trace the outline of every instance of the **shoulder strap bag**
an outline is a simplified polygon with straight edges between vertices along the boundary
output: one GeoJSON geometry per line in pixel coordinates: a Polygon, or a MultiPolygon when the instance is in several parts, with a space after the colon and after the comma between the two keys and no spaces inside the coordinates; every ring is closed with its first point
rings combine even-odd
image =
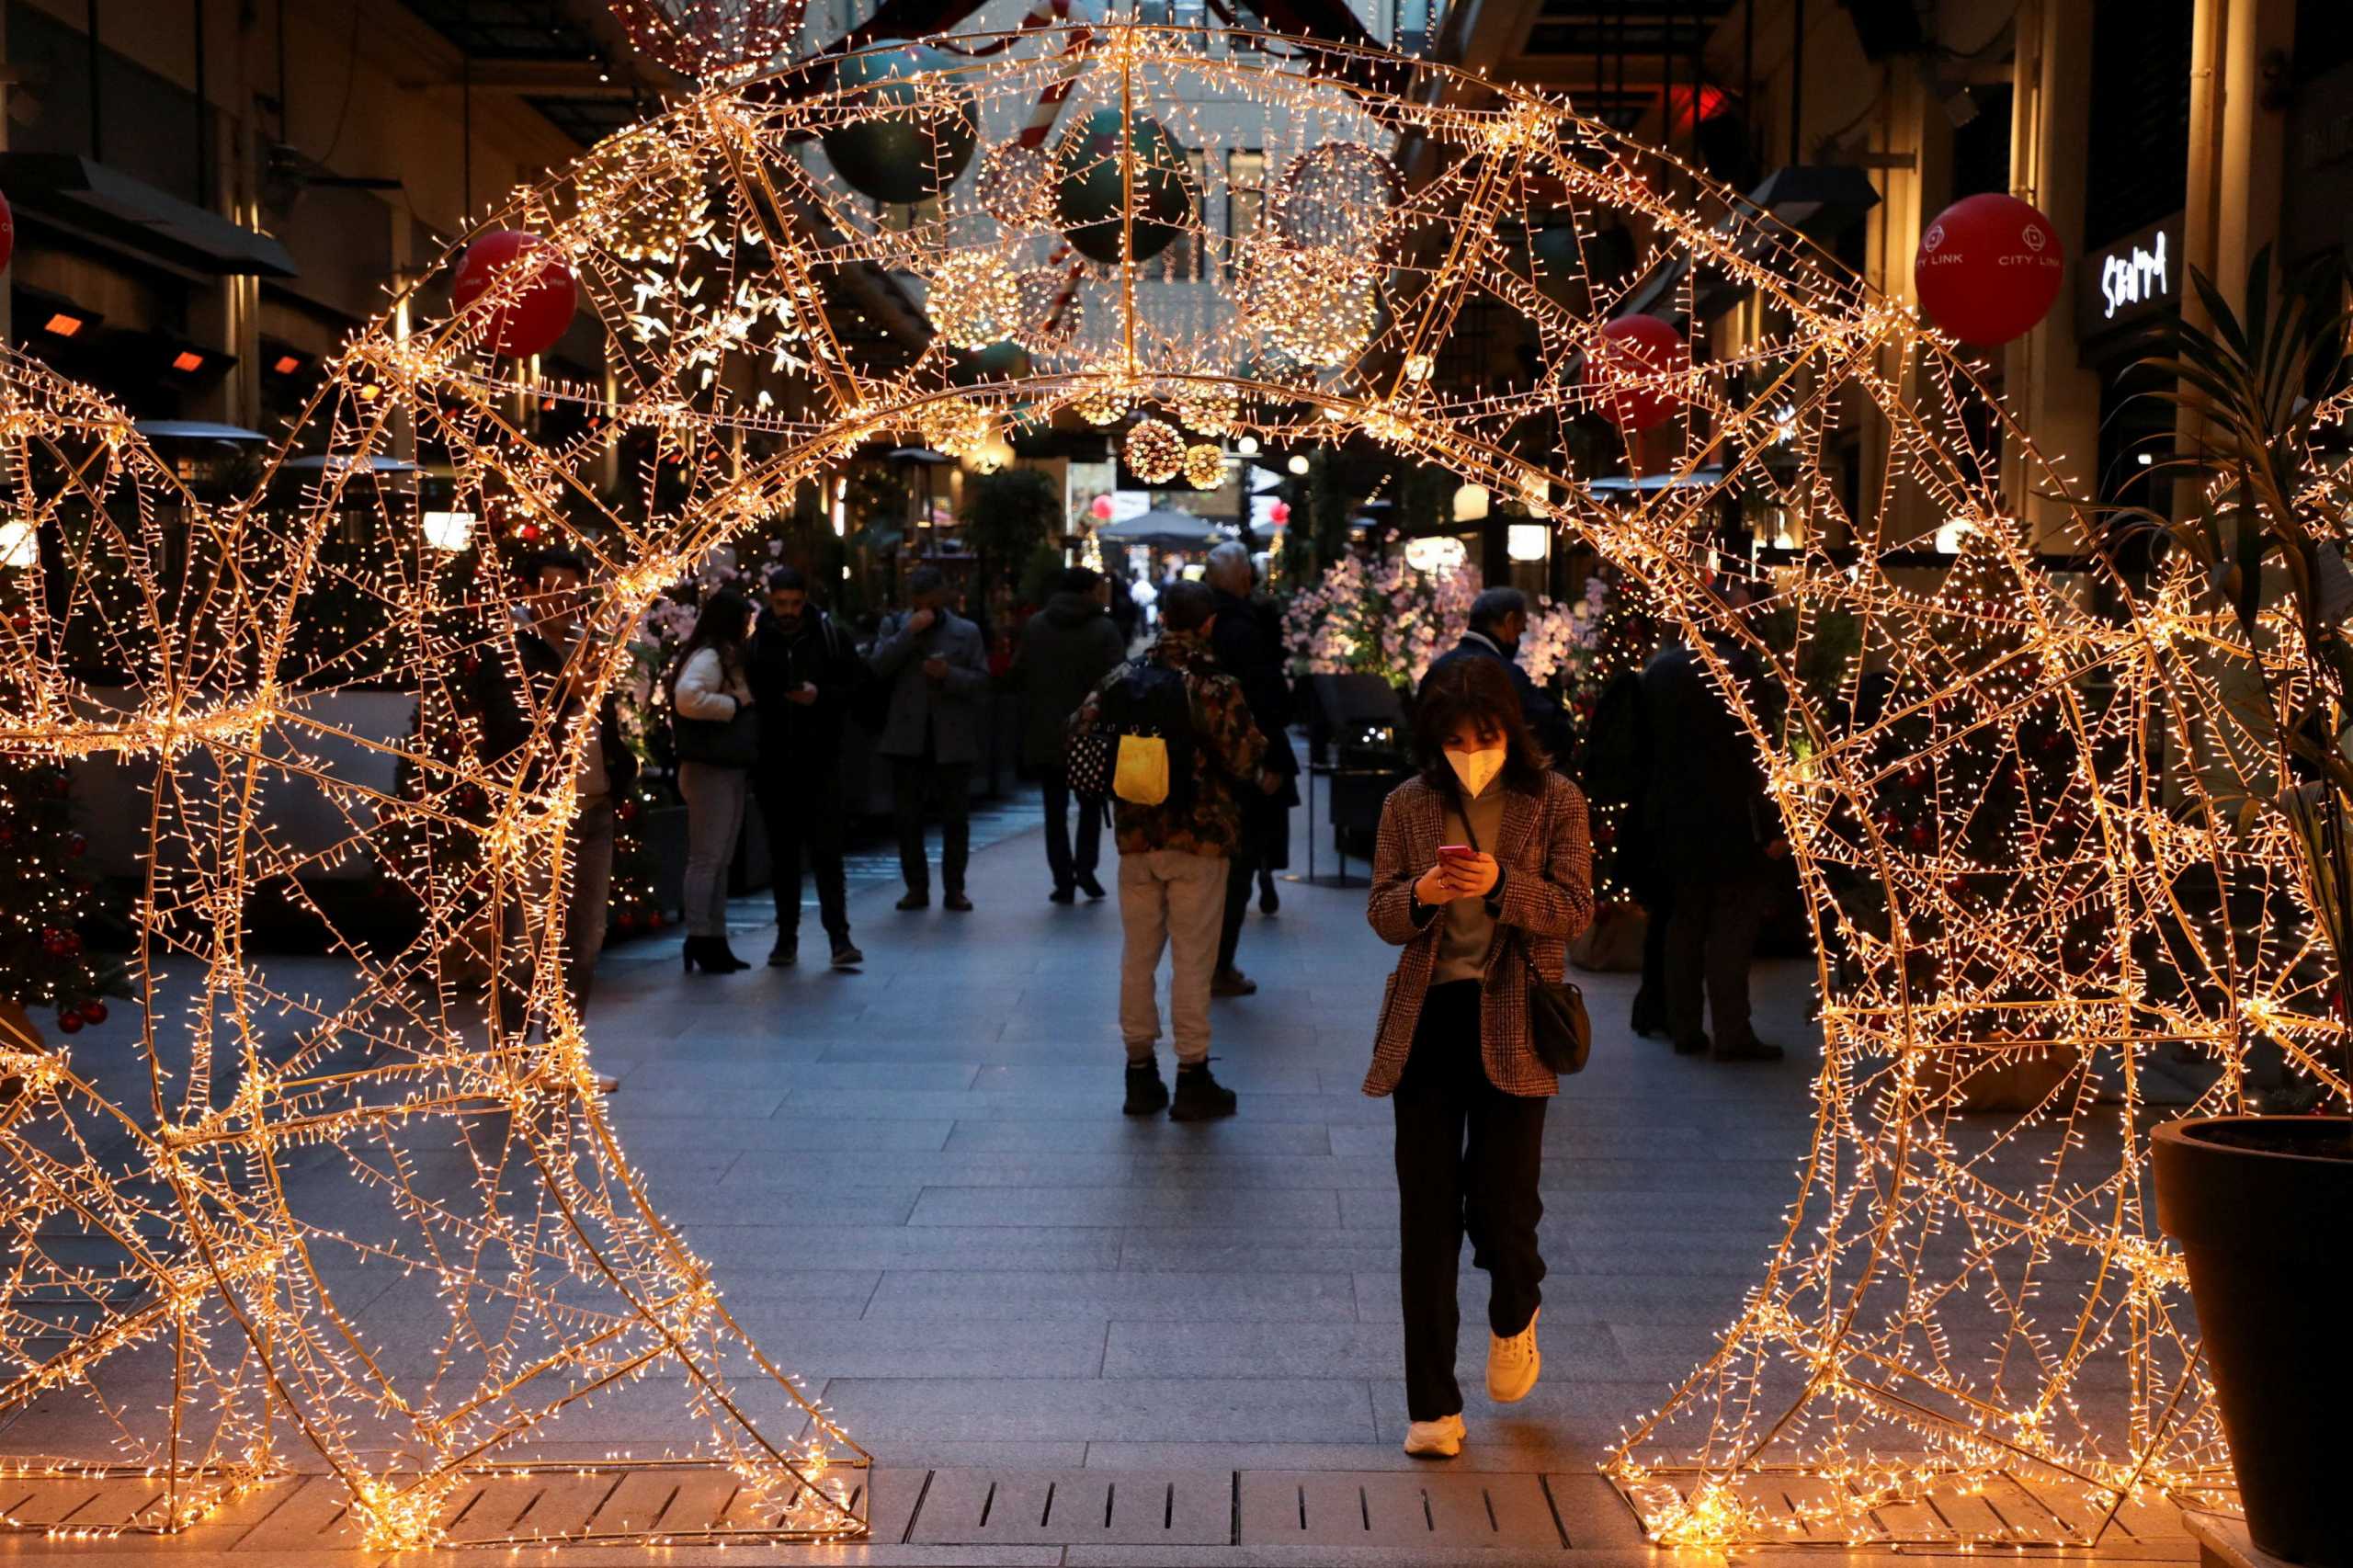
{"type": "MultiPolygon", "coordinates": [[[[1527,972],[1527,1009],[1531,1049],[1547,1071],[1564,1076],[1581,1072],[1590,1057],[1591,1023],[1578,985],[1564,978],[1557,982],[1547,979],[1537,965],[1529,938],[1516,930],[1507,932],[1506,940],[1517,949],[1527,972]]],[[[1474,850],[1480,847],[1466,809],[1459,812],[1474,850]]],[[[1548,810],[1537,824],[1540,835],[1547,824],[1548,810]]]]}

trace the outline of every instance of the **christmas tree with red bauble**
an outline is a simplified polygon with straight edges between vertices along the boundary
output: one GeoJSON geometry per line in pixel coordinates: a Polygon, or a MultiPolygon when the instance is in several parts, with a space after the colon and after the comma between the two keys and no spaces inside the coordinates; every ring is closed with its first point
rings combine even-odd
{"type": "Polygon", "coordinates": [[[58,1029],[69,1034],[106,1019],[105,979],[82,934],[96,888],[80,869],[88,846],[71,820],[70,778],[64,767],[49,761],[0,756],[0,1002],[13,1002],[28,1012],[53,1008],[58,1029]]]}

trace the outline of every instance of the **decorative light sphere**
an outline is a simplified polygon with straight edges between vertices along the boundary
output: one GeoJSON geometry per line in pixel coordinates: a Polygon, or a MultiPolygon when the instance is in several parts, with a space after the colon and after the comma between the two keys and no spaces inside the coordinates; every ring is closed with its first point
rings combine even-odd
{"type": "Polygon", "coordinates": [[[634,49],[687,76],[706,80],[727,79],[758,70],[790,51],[805,8],[806,0],[610,0],[611,7],[634,49]]]}
{"type": "Polygon", "coordinates": [[[1176,240],[1194,213],[1195,193],[1184,149],[1158,119],[1138,113],[1122,121],[1120,110],[1102,108],[1065,131],[1056,153],[1055,211],[1065,236],[1078,252],[1106,266],[1151,258],[1176,240]]]}
{"type": "Polygon", "coordinates": [[[837,86],[847,95],[837,123],[822,133],[821,141],[837,176],[853,189],[879,200],[907,205],[938,194],[955,182],[971,160],[978,140],[977,105],[972,87],[953,74],[960,62],[931,47],[881,40],[874,48],[843,57],[835,69],[837,86]]]}
{"type": "Polygon", "coordinates": [[[709,224],[709,193],[695,156],[664,135],[627,130],[597,145],[579,165],[574,187],[582,216],[610,239],[614,252],[631,261],[676,259],[688,241],[709,224]]]}
{"type": "Polygon", "coordinates": [[[1378,299],[1371,267],[1363,258],[1323,250],[1309,251],[1280,244],[1254,246],[1242,284],[1242,307],[1246,322],[1271,346],[1306,367],[1329,367],[1348,363],[1370,340],[1378,321],[1378,299]]]}
{"type": "Polygon", "coordinates": [[[451,279],[450,293],[453,305],[461,315],[495,290],[496,301],[490,305],[481,329],[481,342],[488,351],[509,358],[528,358],[551,348],[569,327],[577,310],[578,296],[573,270],[555,248],[535,233],[517,230],[496,230],[480,236],[467,248],[451,279]]]}
{"type": "Polygon", "coordinates": [[[1184,454],[1182,473],[1187,483],[1197,489],[1206,490],[1218,488],[1225,479],[1225,463],[1223,451],[1214,444],[1199,443],[1187,448],[1184,454]]]}
{"type": "Polygon", "coordinates": [[[1915,260],[1915,288],[1922,310],[1938,325],[1965,342],[1989,347],[2007,343],[2037,326],[2053,306],[2065,277],[2064,247],[2050,221],[2032,205],[2001,191],[1968,197],[1946,209],[1923,233],[1915,260]]]}
{"type": "Polygon", "coordinates": [[[1176,417],[1185,428],[1196,434],[1214,437],[1233,435],[1239,422],[1241,410],[1239,391],[1228,383],[1195,384],[1180,393],[1174,407],[1176,417]]]}
{"type": "Polygon", "coordinates": [[[1054,211],[1053,161],[1043,148],[1016,140],[995,146],[983,154],[975,178],[974,194],[983,211],[1009,231],[1042,230],[1051,224],[1054,211]]]}
{"type": "Polygon", "coordinates": [[[1133,391],[1122,377],[1099,371],[1099,379],[1091,381],[1086,390],[1072,399],[1071,408],[1088,423],[1107,427],[1123,418],[1134,404],[1133,391]]]}
{"type": "Polygon", "coordinates": [[[994,422],[985,410],[960,397],[947,397],[926,405],[916,415],[917,429],[925,446],[951,457],[966,458],[980,450],[995,434],[994,422]]]}
{"type": "Polygon", "coordinates": [[[1043,266],[1023,270],[1017,278],[1016,325],[1012,340],[1037,354],[1052,354],[1065,351],[1076,338],[1086,317],[1074,279],[1062,267],[1043,266]]]}
{"type": "Polygon", "coordinates": [[[949,252],[934,267],[925,308],[938,334],[955,347],[982,350],[1008,338],[1019,322],[1020,299],[1017,278],[998,253],[975,249],[949,252]]]}
{"type": "Polygon", "coordinates": [[[1386,219],[1404,190],[1404,181],[1390,160],[1362,142],[1327,140],[1290,158],[1270,194],[1268,217],[1276,232],[1292,244],[1304,249],[1345,251],[1367,256],[1377,250],[1386,219]]]}
{"type": "Polygon", "coordinates": [[[1127,468],[1139,479],[1153,485],[1175,480],[1186,469],[1187,449],[1180,433],[1173,426],[1156,418],[1144,418],[1130,430],[1122,449],[1127,468]]]}

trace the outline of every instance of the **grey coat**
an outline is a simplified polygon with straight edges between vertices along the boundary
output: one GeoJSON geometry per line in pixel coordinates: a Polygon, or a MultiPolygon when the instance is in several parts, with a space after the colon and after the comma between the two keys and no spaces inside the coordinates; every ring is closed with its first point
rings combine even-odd
{"type": "Polygon", "coordinates": [[[934,744],[933,760],[943,763],[976,763],[983,758],[988,677],[984,643],[977,625],[945,609],[922,634],[909,631],[910,612],[900,611],[885,620],[868,660],[874,672],[892,687],[888,713],[875,749],[885,756],[915,758],[924,756],[927,737],[934,744]],[[949,673],[936,687],[923,670],[924,661],[936,654],[947,660],[949,673]]]}

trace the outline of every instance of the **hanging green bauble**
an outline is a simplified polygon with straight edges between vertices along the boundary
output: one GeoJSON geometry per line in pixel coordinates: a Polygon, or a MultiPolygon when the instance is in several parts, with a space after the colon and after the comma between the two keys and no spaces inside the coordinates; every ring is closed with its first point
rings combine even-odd
{"type": "Polygon", "coordinates": [[[1574,223],[1564,222],[1536,228],[1529,233],[1529,244],[1534,281],[1540,291],[1556,304],[1570,308],[1581,302],[1585,279],[1585,261],[1577,231],[1574,223]]]}
{"type": "Polygon", "coordinates": [[[1056,217],[1067,238],[1080,253],[1098,262],[1116,265],[1123,259],[1144,260],[1159,253],[1179,235],[1193,212],[1194,192],[1184,151],[1157,119],[1135,115],[1127,123],[1125,142],[1129,156],[1123,160],[1120,111],[1104,108],[1065,133],[1056,153],[1056,217]],[[1132,184],[1132,255],[1122,258],[1122,197],[1132,184]]]}
{"type": "Polygon", "coordinates": [[[891,49],[886,40],[877,50],[844,57],[835,73],[845,96],[842,124],[822,133],[823,145],[839,178],[859,193],[886,202],[911,203],[937,195],[954,182],[971,161],[977,142],[977,108],[972,86],[950,73],[958,63],[940,51],[913,44],[891,49]]]}

